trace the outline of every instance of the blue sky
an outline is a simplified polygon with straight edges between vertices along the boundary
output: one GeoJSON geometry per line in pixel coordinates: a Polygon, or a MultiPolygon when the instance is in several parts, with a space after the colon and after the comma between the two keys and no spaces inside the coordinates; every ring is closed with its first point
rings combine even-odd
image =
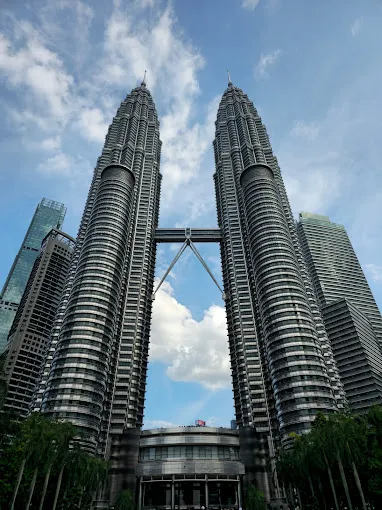
{"type": "MultiPolygon", "coordinates": [[[[226,69],[230,70],[232,81],[245,90],[260,111],[282,170],[294,214],[302,210],[325,214],[346,227],[380,306],[382,302],[382,244],[381,240],[382,158],[382,74],[381,1],[331,0],[203,0],[121,0],[112,2],[96,0],[3,0],[0,16],[0,148],[2,156],[0,175],[0,230],[3,236],[0,257],[0,280],[3,284],[35,207],[42,196],[64,202],[69,207],[64,230],[75,236],[90,180],[108,126],[121,100],[142,78],[144,69],[148,70],[147,82],[156,103],[161,123],[163,181],[160,226],[216,226],[216,219],[212,176],[214,169],[211,146],[218,101],[227,84],[226,69]]],[[[186,425],[201,417],[211,424],[227,425],[233,414],[224,310],[219,292],[191,253],[183,257],[155,299],[145,421],[147,427],[168,423],[186,425]]],[[[221,279],[218,246],[199,246],[215,274],[221,279]]],[[[156,272],[161,276],[178,247],[160,245],[156,272]]]]}

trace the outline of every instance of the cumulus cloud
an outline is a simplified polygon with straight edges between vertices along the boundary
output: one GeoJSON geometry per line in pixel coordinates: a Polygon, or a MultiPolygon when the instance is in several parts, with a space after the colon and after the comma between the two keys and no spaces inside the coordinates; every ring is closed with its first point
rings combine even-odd
{"type": "Polygon", "coordinates": [[[182,207],[188,219],[192,220],[206,212],[212,201],[205,199],[207,191],[213,197],[212,180],[208,190],[200,186],[201,176],[206,170],[201,168],[201,162],[212,143],[214,124],[217,108],[217,101],[215,97],[201,114],[202,120],[196,120],[197,102],[200,91],[197,74],[204,66],[204,60],[199,51],[185,41],[177,29],[175,17],[172,8],[168,7],[150,20],[137,21],[130,12],[116,8],[107,24],[105,35],[104,54],[100,67],[100,80],[104,80],[107,86],[111,88],[128,81],[133,77],[137,81],[142,79],[144,68],[148,69],[147,84],[155,99],[158,98],[157,106],[160,111],[162,150],[161,170],[167,182],[162,191],[162,210],[165,215],[178,207],[179,191],[182,187],[182,207]]]}
{"type": "Polygon", "coordinates": [[[86,138],[91,141],[100,142],[104,142],[110,121],[110,119],[107,121],[105,117],[105,113],[99,108],[95,107],[84,107],[78,114],[77,120],[75,121],[75,125],[82,134],[82,136],[86,138]]]}
{"type": "Polygon", "coordinates": [[[260,1],[261,0],[243,0],[242,5],[242,7],[250,10],[254,10],[258,5],[260,1]]]}
{"type": "Polygon", "coordinates": [[[282,164],[284,181],[292,207],[295,213],[302,210],[318,213],[324,213],[339,195],[341,190],[342,178],[341,173],[338,168],[338,162],[340,158],[340,154],[335,152],[310,157],[305,154],[298,154],[288,151],[288,153],[280,153],[282,164]]]}
{"type": "Polygon", "coordinates": [[[58,136],[54,137],[52,137],[46,138],[42,140],[40,145],[41,149],[42,149],[49,152],[54,151],[58,151],[61,145],[61,138],[58,136]]]}
{"type": "Polygon", "coordinates": [[[43,160],[38,166],[38,171],[42,174],[50,177],[59,176],[74,178],[76,182],[80,182],[84,177],[89,176],[91,172],[91,168],[88,162],[79,156],[75,158],[68,154],[59,150],[52,156],[43,160]]]}
{"type": "Polygon", "coordinates": [[[28,22],[20,22],[14,32],[15,38],[13,42],[0,33],[0,70],[8,82],[9,86],[23,92],[24,96],[31,107],[37,108],[47,116],[54,118],[56,123],[66,123],[70,102],[71,90],[74,81],[72,76],[67,71],[62,61],[57,54],[49,50],[44,44],[38,32],[28,22]]]}
{"type": "MultiPolygon", "coordinates": [[[[143,78],[144,68],[148,69],[147,84],[156,102],[161,122],[161,138],[163,142],[161,170],[166,180],[162,192],[162,215],[171,214],[179,205],[179,189],[182,189],[182,209],[186,218],[191,222],[212,209],[212,177],[209,186],[202,186],[207,168],[201,168],[203,159],[211,146],[217,105],[216,97],[205,107],[197,105],[200,92],[198,74],[204,66],[204,60],[199,50],[187,42],[179,29],[173,9],[169,6],[164,8],[153,0],[132,3],[128,9],[120,2],[114,2],[110,15],[105,21],[105,29],[98,44],[98,52],[90,52],[90,31],[94,16],[93,9],[80,0],[59,0],[36,10],[36,21],[33,25],[29,22],[10,19],[8,35],[0,37],[0,70],[5,77],[8,87],[20,94],[18,101],[6,107],[8,116],[16,128],[28,135],[32,128],[41,131],[40,149],[46,152],[50,146],[43,131],[49,132],[49,138],[62,140],[71,133],[100,146],[103,142],[109,125],[121,99],[143,78]],[[70,23],[72,36],[67,38],[67,24],[62,22],[63,18],[70,23]],[[144,16],[142,8],[151,8],[151,17],[144,16]]],[[[58,148],[53,142],[50,147],[58,167],[65,167],[64,157],[55,153],[58,148]]],[[[27,148],[32,145],[25,140],[27,148]]],[[[211,156],[211,177],[213,172],[211,156]]]]}
{"type": "Polygon", "coordinates": [[[174,295],[173,289],[169,283],[165,282],[157,293],[153,308],[152,328],[150,352],[150,360],[167,364],[166,374],[173,380],[198,383],[211,390],[227,387],[231,384],[225,309],[220,306],[213,305],[206,310],[201,321],[195,320],[187,307],[177,301],[174,295]]]}
{"type": "Polygon", "coordinates": [[[269,68],[275,64],[279,59],[282,53],[281,49],[277,49],[267,54],[261,54],[258,62],[255,67],[254,73],[257,80],[263,79],[263,78],[267,77],[269,72],[269,68]]]}
{"type": "Polygon", "coordinates": [[[40,10],[36,10],[37,17],[40,21],[40,30],[47,42],[58,52],[65,56],[67,59],[75,64],[75,70],[79,70],[87,57],[92,47],[89,40],[89,35],[94,16],[94,11],[88,4],[80,0],[56,0],[53,2],[47,2],[40,10]],[[68,37],[68,24],[70,27],[70,37],[68,37]]]}

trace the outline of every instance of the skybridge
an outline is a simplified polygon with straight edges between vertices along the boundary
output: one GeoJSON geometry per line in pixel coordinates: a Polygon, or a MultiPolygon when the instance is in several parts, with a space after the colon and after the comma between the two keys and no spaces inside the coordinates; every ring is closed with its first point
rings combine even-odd
{"type": "Polygon", "coordinates": [[[155,239],[157,243],[184,243],[188,239],[195,243],[195,242],[210,243],[221,243],[221,232],[219,228],[192,228],[188,227],[186,228],[158,228],[155,232],[155,239]]]}
{"type": "Polygon", "coordinates": [[[219,290],[222,296],[222,299],[225,300],[225,294],[223,290],[212,273],[207,264],[195,246],[195,243],[199,242],[204,243],[221,243],[221,232],[219,228],[195,228],[187,227],[185,228],[158,228],[155,232],[155,241],[158,243],[182,243],[182,246],[174,258],[152,295],[152,299],[155,299],[155,295],[168,275],[188,246],[191,249],[203,266],[219,290]]]}

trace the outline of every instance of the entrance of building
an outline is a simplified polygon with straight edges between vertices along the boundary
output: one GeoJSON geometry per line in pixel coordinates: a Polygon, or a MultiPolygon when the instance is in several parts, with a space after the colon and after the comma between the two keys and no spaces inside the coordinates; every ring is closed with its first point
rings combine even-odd
{"type": "Polygon", "coordinates": [[[143,487],[142,494],[142,510],[165,509],[170,509],[174,510],[191,508],[200,509],[202,506],[211,510],[225,508],[239,507],[239,480],[198,480],[175,480],[172,482],[142,482],[143,487]]]}

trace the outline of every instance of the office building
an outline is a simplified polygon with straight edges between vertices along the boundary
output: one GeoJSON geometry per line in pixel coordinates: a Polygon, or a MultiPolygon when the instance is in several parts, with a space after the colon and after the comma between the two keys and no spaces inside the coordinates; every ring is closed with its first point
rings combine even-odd
{"type": "Polygon", "coordinates": [[[299,238],[321,310],[350,408],[356,412],[365,412],[370,405],[380,403],[382,398],[381,386],[382,366],[382,318],[364,274],[345,229],[342,225],[331,222],[329,218],[325,216],[302,212],[299,217],[298,228],[299,238]]]}
{"type": "Polygon", "coordinates": [[[39,253],[42,241],[52,228],[60,229],[63,223],[66,211],[65,206],[61,203],[43,198],[37,207],[22,244],[12,266],[0,295],[0,354],[6,349],[8,335],[14,319],[35,261],[39,253]]]}
{"type": "MultiPolygon", "coordinates": [[[[229,82],[218,109],[214,146],[216,167],[215,180],[218,229],[157,229],[161,182],[159,124],[154,102],[143,81],[123,101],[110,126],[102,153],[98,161],[86,204],[66,285],[34,406],[53,418],[70,420],[81,430],[83,447],[111,461],[110,481],[97,508],[107,507],[121,488],[137,486],[139,449],[143,419],[156,247],[157,242],[183,242],[180,252],[188,245],[195,251],[194,242],[220,242],[221,249],[236,419],[238,430],[231,430],[226,434],[237,434],[245,471],[244,484],[255,481],[268,500],[278,500],[281,495],[275,472],[275,448],[290,441],[289,433],[308,431],[317,412],[332,413],[343,405],[343,392],[329,343],[301,251],[281,174],[264,126],[254,106],[243,91],[229,82]]],[[[243,473],[238,469],[230,474],[238,479],[243,473]]],[[[208,475],[205,469],[195,474],[208,475]]]]}
{"type": "Polygon", "coordinates": [[[109,127],[103,150],[96,167],[80,227],[62,307],[59,312],[39,391],[36,396],[35,408],[41,408],[49,416],[71,420],[81,429],[84,443],[89,451],[109,456],[114,448],[119,449],[119,437],[125,429],[141,428],[143,417],[156,247],[154,236],[158,221],[161,175],[159,171],[161,143],[159,139],[159,124],[154,102],[144,82],[126,97],[109,127]],[[71,380],[72,390],[68,388],[67,380],[71,380]]]}
{"type": "Polygon", "coordinates": [[[333,352],[345,391],[350,410],[356,413],[364,413],[373,405],[377,404],[382,405],[382,357],[379,343],[374,330],[370,322],[360,310],[345,298],[334,301],[323,307],[323,315],[327,332],[332,345],[333,352]]]}
{"type": "Polygon", "coordinates": [[[70,236],[54,228],[44,239],[39,253],[35,262],[10,331],[8,350],[4,368],[7,385],[7,394],[3,408],[21,417],[25,417],[28,414],[39,377],[49,339],[69,268],[70,261],[75,242],[70,236]]]}

